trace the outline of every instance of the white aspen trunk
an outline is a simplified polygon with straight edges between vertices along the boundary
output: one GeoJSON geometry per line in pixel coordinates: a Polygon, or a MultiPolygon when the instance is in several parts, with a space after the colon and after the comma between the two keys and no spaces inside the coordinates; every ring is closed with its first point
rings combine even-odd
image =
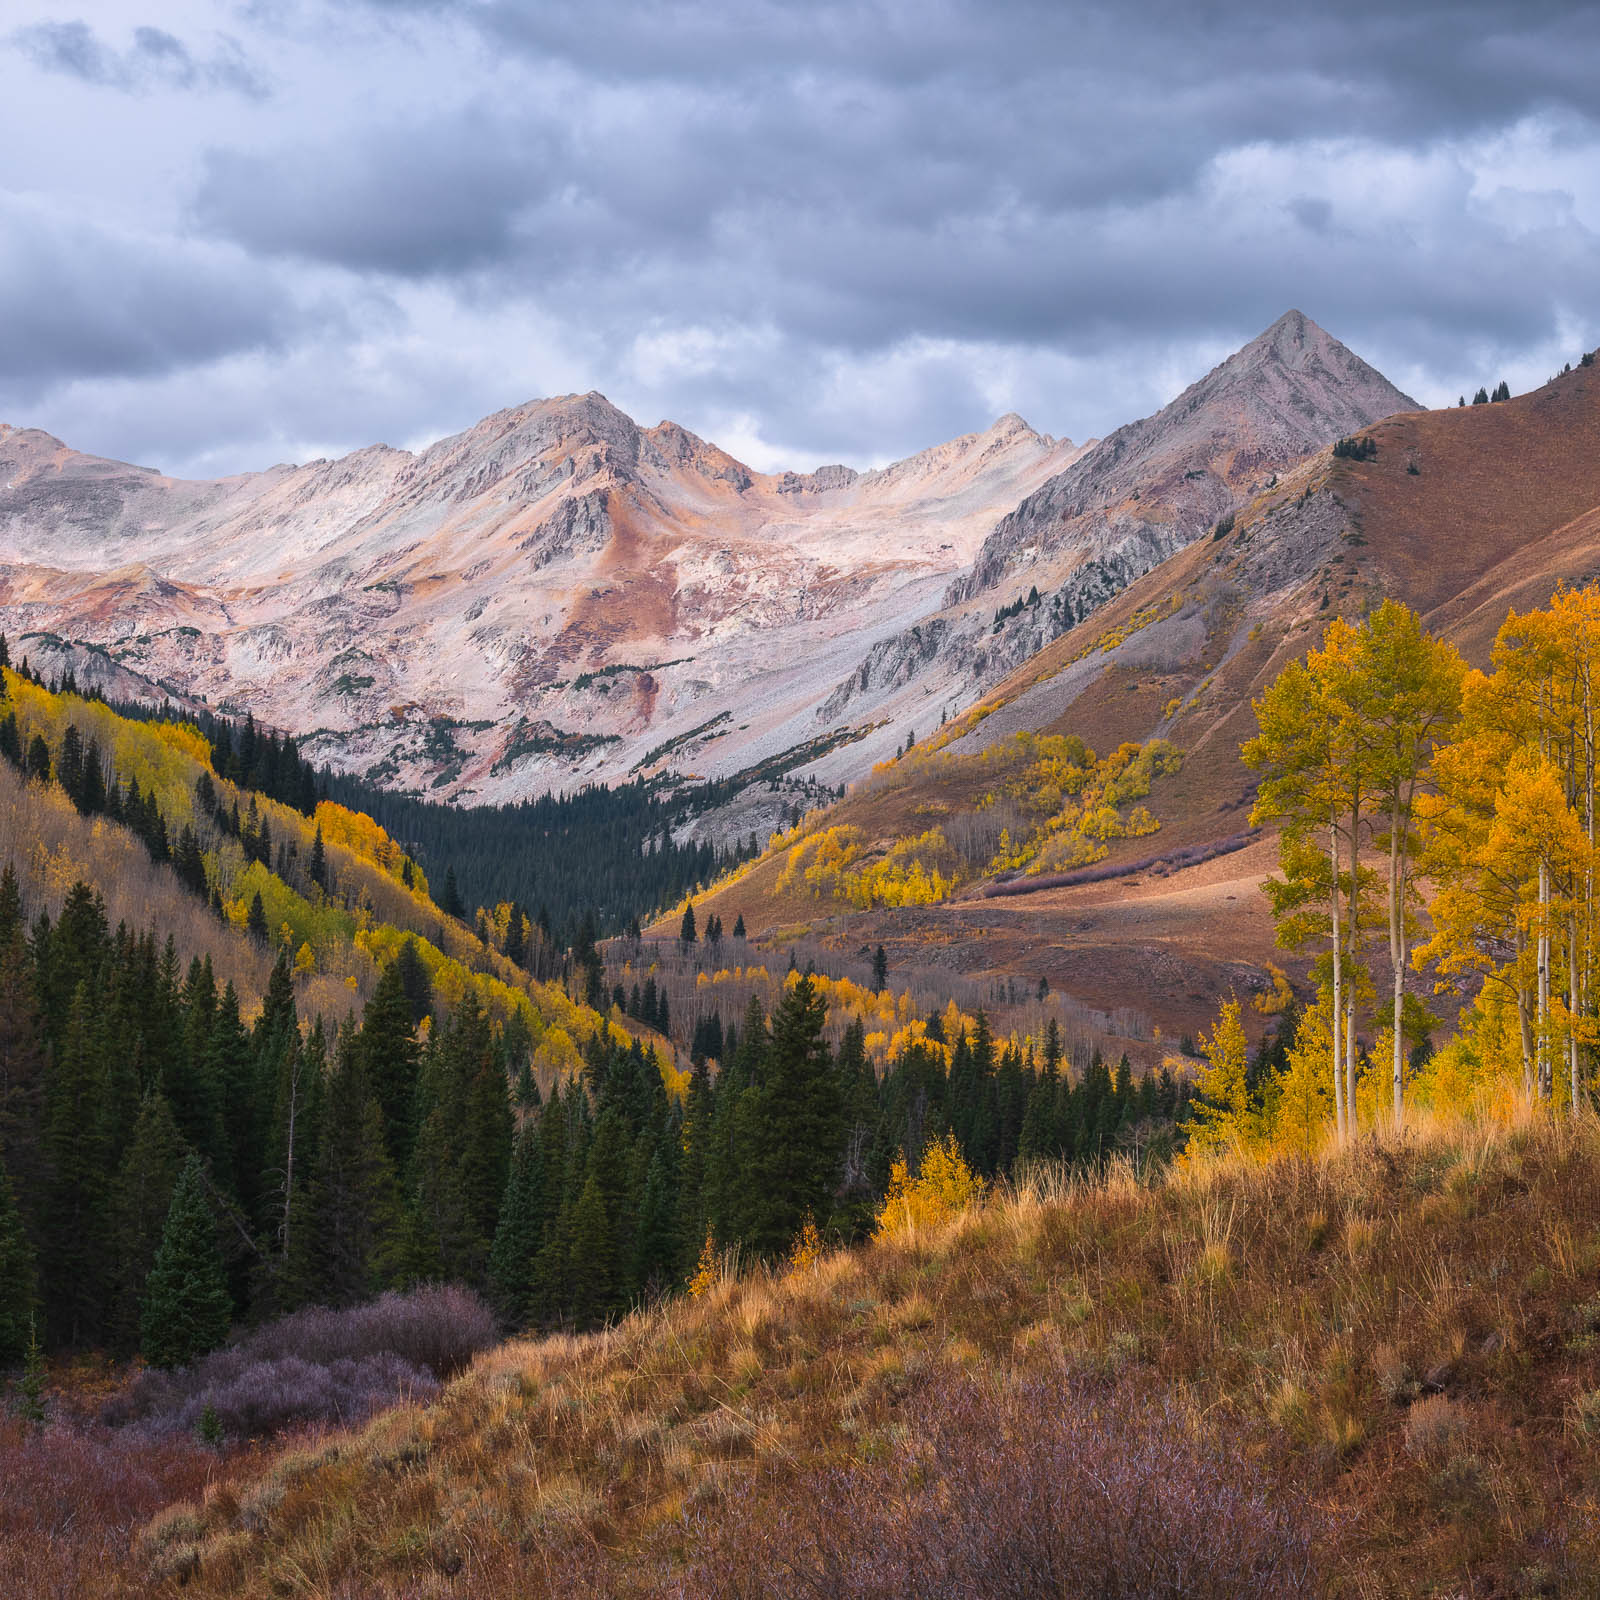
{"type": "Polygon", "coordinates": [[[1348,1131],[1353,1138],[1357,1130],[1357,1076],[1355,1011],[1356,989],[1356,965],[1359,949],[1359,867],[1358,844],[1360,820],[1359,790],[1352,798],[1352,824],[1350,832],[1350,872],[1348,933],[1350,957],[1350,979],[1347,991],[1345,1052],[1346,1072],[1346,1096],[1348,1131]]]}
{"type": "Polygon", "coordinates": [[[1403,877],[1400,848],[1400,829],[1401,807],[1397,794],[1391,813],[1391,841],[1389,871],[1389,916],[1390,954],[1393,972],[1392,1063],[1393,1117],[1396,1129],[1402,1125],[1404,1114],[1404,1056],[1402,1034],[1404,964],[1403,877]]]}
{"type": "Polygon", "coordinates": [[[1537,956],[1537,1039],[1538,1094],[1541,1101],[1549,1100],[1551,1089],[1549,1046],[1550,943],[1549,933],[1550,875],[1547,863],[1541,859],[1539,871],[1539,904],[1540,920],[1537,956]]]}
{"type": "Polygon", "coordinates": [[[1343,1084],[1341,1053],[1342,995],[1342,935],[1339,900],[1338,840],[1337,825],[1335,820],[1330,822],[1331,901],[1333,978],[1331,1030],[1332,1036],[1332,1072],[1337,1134],[1342,1142],[1349,1132],[1343,1084]]]}
{"type": "Polygon", "coordinates": [[[1577,1023],[1580,1003],[1578,921],[1575,907],[1569,915],[1568,1005],[1569,1009],[1567,1048],[1568,1052],[1570,1111],[1575,1115],[1579,1107],[1580,1080],[1577,1023]]]}

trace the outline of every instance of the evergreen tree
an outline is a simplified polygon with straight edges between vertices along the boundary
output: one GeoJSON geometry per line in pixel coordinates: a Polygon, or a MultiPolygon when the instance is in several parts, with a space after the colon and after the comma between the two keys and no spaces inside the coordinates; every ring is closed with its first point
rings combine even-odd
{"type": "Polygon", "coordinates": [[[145,1283],[162,1237],[173,1194],[188,1153],[167,1102],[158,1090],[152,1090],[144,1099],[112,1189],[111,1232],[114,1245],[113,1302],[108,1325],[115,1348],[130,1349],[138,1342],[145,1283]]]}
{"type": "Polygon", "coordinates": [[[25,1356],[34,1322],[35,1288],[35,1256],[18,1209],[9,1174],[0,1163],[0,1368],[18,1364],[25,1356]]]}
{"type": "Polygon", "coordinates": [[[808,1212],[815,1216],[828,1216],[842,1173],[842,1116],[838,1086],[823,1033],[827,1006],[808,973],[786,989],[772,1019],[772,1041],[757,1111],[754,1146],[749,1161],[750,1214],[745,1241],[762,1254],[777,1256],[790,1245],[808,1212]]]}
{"type": "Polygon", "coordinates": [[[360,1034],[360,1051],[364,1076],[375,1097],[383,1118],[386,1148],[397,1172],[403,1171],[410,1154],[414,1135],[419,1055],[414,1032],[413,1003],[406,987],[406,974],[400,958],[385,966],[376,988],[363,1013],[360,1034]]]}
{"type": "Polygon", "coordinates": [[[692,901],[686,905],[680,927],[679,936],[680,942],[686,946],[694,945],[697,940],[697,933],[694,909],[692,901]]]}
{"type": "Polygon", "coordinates": [[[617,1306],[616,1234],[596,1174],[588,1175],[572,1213],[569,1263],[572,1313],[579,1326],[590,1326],[605,1319],[617,1306]]]}
{"type": "Polygon", "coordinates": [[[329,1082],[305,1226],[297,1229],[292,1276],[302,1298],[336,1306],[355,1304],[392,1282],[399,1265],[402,1242],[399,1188],[385,1143],[383,1116],[367,1082],[353,1024],[340,1032],[335,1067],[329,1082]]]}
{"type": "Polygon", "coordinates": [[[876,948],[873,960],[873,984],[875,992],[882,993],[888,988],[888,961],[885,947],[880,943],[876,948]]]}
{"type": "Polygon", "coordinates": [[[185,1366],[226,1341],[231,1321],[231,1303],[199,1157],[189,1156],[175,1186],[159,1246],[146,1281],[141,1324],[141,1348],[152,1365],[167,1368],[185,1366]]]}
{"type": "Polygon", "coordinates": [[[527,1325],[537,1314],[536,1297],[537,1264],[546,1222],[543,1146],[537,1131],[530,1128],[518,1139],[489,1257],[489,1278],[494,1299],[502,1314],[518,1325],[527,1325]]]}
{"type": "Polygon", "coordinates": [[[733,937],[743,940],[747,937],[744,920],[741,912],[736,915],[736,920],[733,931],[733,937]]]}

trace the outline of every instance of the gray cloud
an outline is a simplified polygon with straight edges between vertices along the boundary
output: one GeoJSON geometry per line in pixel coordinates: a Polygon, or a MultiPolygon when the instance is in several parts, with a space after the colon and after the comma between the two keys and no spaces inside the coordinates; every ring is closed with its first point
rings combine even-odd
{"type": "MultiPolygon", "coordinates": [[[[1600,337],[1600,84],[1600,6],[1461,0],[1122,5],[1064,6],[1056,0],[680,0],[595,0],[580,10],[523,0],[265,0],[223,13],[223,0],[183,0],[185,17],[113,50],[93,22],[35,24],[16,37],[42,78],[137,90],[210,83],[192,41],[235,25],[271,101],[190,96],[191,123],[118,123],[110,134],[164,151],[137,225],[91,229],[66,254],[78,310],[54,314],[46,269],[0,271],[0,293],[25,321],[29,404],[95,430],[97,449],[127,437],[150,456],[160,416],[172,461],[246,466],[287,446],[412,442],[538,392],[597,386],[650,422],[665,414],[766,460],[884,460],[1016,408],[1050,432],[1099,433],[1156,404],[1295,303],[1415,392],[1443,399],[1502,373],[1531,382],[1600,337]],[[193,317],[167,313],[192,293],[193,317]]],[[[64,162],[53,216],[94,210],[80,170],[64,162]]],[[[0,157],[0,188],[39,190],[37,173],[8,177],[0,157]]],[[[103,204],[115,213],[132,204],[108,179],[103,204]]],[[[0,374],[0,408],[23,392],[0,374]]]]}
{"type": "Polygon", "coordinates": [[[225,40],[214,54],[198,60],[180,38],[160,28],[146,25],[134,28],[130,46],[121,52],[106,42],[82,19],[62,22],[40,22],[15,31],[12,42],[40,68],[98,86],[136,93],[156,89],[222,89],[253,99],[266,98],[267,87],[233,42],[225,40]]]}

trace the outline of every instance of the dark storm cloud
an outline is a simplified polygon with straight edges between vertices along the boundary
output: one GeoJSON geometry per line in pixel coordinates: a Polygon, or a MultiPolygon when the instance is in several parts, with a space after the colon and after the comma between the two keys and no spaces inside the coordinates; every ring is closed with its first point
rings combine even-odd
{"type": "MultiPolygon", "coordinates": [[[[27,369],[71,383],[93,373],[177,374],[243,351],[278,351],[282,394],[338,391],[341,445],[411,424],[418,434],[558,386],[605,389],[620,403],[713,432],[740,428],[803,459],[897,455],[1016,407],[1052,431],[1100,432],[1155,404],[1294,303],[1403,382],[1450,384],[1483,364],[1600,333],[1591,285],[1600,279],[1600,6],[1446,0],[1072,6],[1053,1],[593,0],[582,8],[524,0],[289,0],[180,0],[241,28],[275,99],[197,124],[168,190],[175,304],[186,272],[203,276],[193,331],[131,306],[109,244],[77,259],[82,320],[34,319],[27,369]],[[343,298],[347,343],[328,339],[328,305],[343,298]]],[[[40,22],[14,37],[37,67],[110,89],[198,88],[227,52],[197,45],[201,24],[174,20],[108,44],[104,24],[40,22]]],[[[134,260],[150,305],[166,305],[158,264],[134,260]]],[[[204,432],[203,406],[174,422],[188,436],[204,432]]],[[[261,436],[296,436],[280,415],[261,436]]]]}
{"type": "Polygon", "coordinates": [[[233,249],[118,231],[78,219],[67,219],[36,203],[0,195],[0,326],[5,327],[4,376],[13,393],[34,394],[64,373],[79,378],[159,374],[245,351],[278,349],[319,326],[325,335],[339,314],[295,300],[259,265],[233,249]]]}
{"type": "Polygon", "coordinates": [[[521,252],[516,218],[550,191],[553,181],[550,142],[538,128],[514,134],[476,111],[445,125],[412,123],[365,130],[358,138],[318,147],[295,145],[266,157],[223,150],[209,152],[193,211],[201,225],[257,251],[298,255],[354,268],[417,275],[458,271],[521,252]]]}
{"type": "Polygon", "coordinates": [[[266,86],[233,44],[203,59],[197,59],[182,40],[161,28],[146,25],[134,28],[130,47],[120,51],[104,41],[85,21],[35,23],[14,33],[14,44],[42,69],[80,79],[85,83],[130,92],[154,89],[224,89],[255,99],[266,97],[266,86]]]}
{"type": "MultiPolygon", "coordinates": [[[[1073,8],[1056,5],[642,5],[623,1],[576,8],[531,4],[434,5],[535,65],[579,73],[609,114],[562,102],[428,119],[412,135],[371,134],[353,147],[212,158],[197,214],[244,244],[403,273],[493,266],[606,298],[596,267],[645,315],[771,315],[809,338],[872,349],[919,331],[944,337],[1057,340],[1170,312],[1172,326],[1228,294],[1228,284],[1194,286],[1175,260],[1133,263],[1141,297],[1106,292],[1129,280],[1116,232],[1131,208],[1146,208],[1152,237],[1162,234],[1161,206],[1189,194],[1219,152],[1265,141],[1353,138],[1407,144],[1493,126],[1534,111],[1593,112],[1600,87],[1583,63],[1600,58],[1596,7],[1471,4],[1073,8]],[[1169,291],[1149,299],[1153,266],[1169,291]]],[[[1333,219],[1327,196],[1287,196],[1300,236],[1323,235],[1333,219]]]]}

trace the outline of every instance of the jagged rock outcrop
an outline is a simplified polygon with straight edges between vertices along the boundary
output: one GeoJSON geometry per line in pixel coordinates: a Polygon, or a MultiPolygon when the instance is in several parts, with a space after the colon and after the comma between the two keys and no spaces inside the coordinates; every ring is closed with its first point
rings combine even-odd
{"type": "Polygon", "coordinates": [[[1291,311],[1160,411],[1108,434],[999,521],[971,565],[946,588],[942,614],[879,645],[821,704],[819,720],[860,714],[924,675],[929,693],[948,704],[990,686],[1197,537],[1210,532],[1250,494],[1308,455],[1342,436],[1398,411],[1418,409],[1415,402],[1299,311],[1291,311]],[[1038,591],[1040,604],[1004,615],[1030,588],[1038,591]]]}

